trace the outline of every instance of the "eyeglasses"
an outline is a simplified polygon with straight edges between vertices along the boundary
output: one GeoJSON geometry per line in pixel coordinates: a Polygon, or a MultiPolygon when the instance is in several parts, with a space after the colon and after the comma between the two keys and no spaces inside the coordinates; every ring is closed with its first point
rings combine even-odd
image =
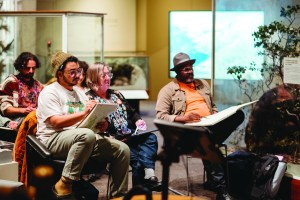
{"type": "Polygon", "coordinates": [[[110,73],[105,73],[100,75],[100,76],[103,80],[107,75],[109,78],[110,79],[112,79],[113,75],[113,73],[112,73],[108,72],[110,73]]]}
{"type": "Polygon", "coordinates": [[[69,74],[71,77],[75,77],[75,76],[82,73],[83,69],[84,68],[77,68],[79,69],[72,70],[68,72],[65,73],[69,74]]]}
{"type": "Polygon", "coordinates": [[[193,69],[192,67],[186,67],[184,68],[183,68],[179,71],[182,72],[186,73],[194,70],[193,69]]]}

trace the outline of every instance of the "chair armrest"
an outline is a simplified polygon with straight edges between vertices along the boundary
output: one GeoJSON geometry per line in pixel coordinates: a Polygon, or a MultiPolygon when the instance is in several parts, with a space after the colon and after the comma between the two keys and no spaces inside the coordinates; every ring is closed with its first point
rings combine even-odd
{"type": "Polygon", "coordinates": [[[6,141],[10,142],[15,143],[16,138],[17,134],[17,130],[13,130],[9,128],[4,127],[0,127],[0,140],[6,141]]]}
{"type": "Polygon", "coordinates": [[[52,156],[52,155],[48,148],[40,141],[33,135],[27,135],[26,138],[26,143],[35,150],[38,154],[44,158],[51,158],[52,156]]]}

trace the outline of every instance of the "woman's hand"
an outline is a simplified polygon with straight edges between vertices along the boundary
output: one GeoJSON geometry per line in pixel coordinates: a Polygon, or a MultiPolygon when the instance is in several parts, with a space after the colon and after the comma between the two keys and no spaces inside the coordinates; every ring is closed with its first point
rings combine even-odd
{"type": "Polygon", "coordinates": [[[104,118],[106,119],[102,121],[98,123],[97,123],[96,127],[99,131],[101,133],[105,132],[107,129],[109,124],[108,119],[109,118],[104,118]]]}
{"type": "Polygon", "coordinates": [[[135,124],[138,129],[141,130],[145,131],[147,128],[146,122],[144,120],[140,119],[138,121],[137,120],[135,124]]]}

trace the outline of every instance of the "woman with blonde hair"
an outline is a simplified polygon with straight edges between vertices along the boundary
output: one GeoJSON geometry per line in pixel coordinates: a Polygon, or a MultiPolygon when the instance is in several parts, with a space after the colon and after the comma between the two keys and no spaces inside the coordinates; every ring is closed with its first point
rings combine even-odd
{"type": "Polygon", "coordinates": [[[89,98],[95,100],[100,103],[114,103],[118,104],[117,110],[108,116],[109,125],[107,131],[107,133],[116,138],[125,142],[129,146],[131,151],[130,160],[130,164],[132,168],[132,179],[133,185],[142,185],[156,191],[161,190],[161,183],[155,175],[154,171],[155,169],[155,159],[158,147],[157,138],[155,134],[151,133],[144,134],[137,136],[131,137],[137,128],[141,130],[145,130],[147,129],[145,121],[141,119],[139,113],[131,107],[124,97],[119,91],[110,89],[111,78],[113,77],[109,67],[106,63],[100,62],[102,63],[96,63],[88,67],[86,78],[87,86],[91,89],[86,93],[89,98]]]}

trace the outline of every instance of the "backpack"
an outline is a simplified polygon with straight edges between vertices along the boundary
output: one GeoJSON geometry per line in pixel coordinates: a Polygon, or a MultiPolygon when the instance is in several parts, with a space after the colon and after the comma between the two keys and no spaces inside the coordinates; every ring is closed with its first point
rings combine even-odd
{"type": "Polygon", "coordinates": [[[231,154],[229,154],[227,158],[227,162],[228,170],[225,171],[228,173],[228,191],[231,196],[240,199],[249,199],[250,188],[252,187],[253,166],[254,165],[255,155],[244,151],[236,151],[231,154]]]}
{"type": "Polygon", "coordinates": [[[282,162],[279,161],[278,157],[273,155],[268,154],[266,155],[260,156],[256,156],[254,161],[253,168],[253,176],[252,185],[250,191],[251,200],[252,199],[271,199],[275,197],[278,191],[280,184],[281,181],[286,169],[286,163],[282,162]]]}
{"type": "Polygon", "coordinates": [[[278,157],[273,155],[257,155],[242,151],[236,151],[227,157],[228,170],[229,194],[234,197],[241,199],[253,200],[268,199],[273,199],[276,195],[278,191],[280,184],[286,170],[286,163],[279,161],[278,157]]]}

